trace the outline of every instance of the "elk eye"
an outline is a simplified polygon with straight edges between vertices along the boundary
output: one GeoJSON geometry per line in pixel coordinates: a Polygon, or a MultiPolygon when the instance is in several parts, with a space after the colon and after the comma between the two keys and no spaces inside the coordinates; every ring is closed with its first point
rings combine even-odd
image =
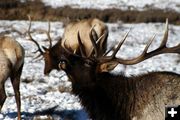
{"type": "Polygon", "coordinates": [[[88,60],[86,60],[84,64],[86,67],[91,67],[93,63],[92,61],[88,60]]]}
{"type": "Polygon", "coordinates": [[[66,62],[67,61],[64,60],[60,61],[58,66],[59,66],[60,69],[65,70],[67,65],[66,66],[66,62]]]}

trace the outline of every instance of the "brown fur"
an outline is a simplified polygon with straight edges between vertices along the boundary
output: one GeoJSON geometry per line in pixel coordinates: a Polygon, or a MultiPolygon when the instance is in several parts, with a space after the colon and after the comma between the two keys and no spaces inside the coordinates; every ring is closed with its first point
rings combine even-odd
{"type": "Polygon", "coordinates": [[[16,103],[17,103],[18,116],[18,120],[21,120],[21,111],[20,113],[21,104],[19,88],[20,82],[20,77],[21,75],[24,62],[24,50],[22,46],[16,41],[13,39],[9,37],[0,37],[0,64],[1,68],[0,75],[0,111],[6,99],[5,89],[4,87],[5,81],[6,81],[8,77],[10,77],[15,94],[16,103]]]}
{"type": "MultiPolygon", "coordinates": [[[[166,43],[168,38],[168,20],[166,20],[166,25],[164,35],[160,47],[150,52],[147,51],[152,42],[154,38],[148,43],[141,55],[135,58],[130,60],[126,60],[115,57],[118,51],[125,40],[128,34],[126,33],[125,37],[121,40],[117,46],[113,51],[112,55],[108,56],[107,55],[108,52],[103,55],[98,55],[97,49],[95,41],[92,41],[94,50],[95,52],[89,57],[85,57],[83,52],[79,55],[67,51],[67,54],[61,54],[60,62],[58,67],[66,72],[69,78],[72,83],[72,90],[75,95],[79,96],[80,100],[82,104],[86,109],[90,116],[94,120],[153,120],[163,120],[165,117],[165,109],[166,105],[180,105],[180,75],[175,73],[167,72],[153,72],[136,76],[128,77],[121,75],[114,75],[108,72],[109,70],[113,70],[117,64],[122,64],[129,65],[136,64],[147,59],[160,54],[167,53],[179,53],[180,45],[172,47],[166,47],[166,43]]],[[[79,42],[81,49],[83,49],[83,45],[79,42]]],[[[78,33],[78,40],[81,41],[78,33]]]]}
{"type": "Polygon", "coordinates": [[[110,73],[106,72],[100,72],[95,69],[98,67],[97,61],[92,58],[88,58],[84,59],[74,54],[65,54],[61,56],[61,60],[59,65],[61,69],[63,69],[67,74],[72,84],[73,93],[79,97],[82,104],[88,112],[90,117],[94,120],[153,120],[157,119],[158,120],[163,120],[165,116],[165,105],[176,105],[180,104],[180,75],[175,73],[167,72],[153,72],[136,76],[130,77],[126,77],[120,74],[118,75],[114,75],[110,73]],[[61,67],[61,63],[65,64],[66,68],[61,67]]]}

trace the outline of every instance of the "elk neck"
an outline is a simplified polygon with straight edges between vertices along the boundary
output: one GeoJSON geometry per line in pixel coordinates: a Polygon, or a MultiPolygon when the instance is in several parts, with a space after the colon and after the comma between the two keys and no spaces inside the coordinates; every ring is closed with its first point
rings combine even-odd
{"type": "Polygon", "coordinates": [[[129,113],[133,113],[131,112],[134,111],[134,107],[132,103],[136,102],[134,101],[135,97],[133,92],[135,92],[134,84],[132,79],[128,79],[128,78],[122,75],[116,75],[118,76],[113,75],[110,73],[99,73],[101,74],[97,74],[93,81],[95,81],[95,83],[91,84],[89,83],[85,86],[80,85],[75,83],[72,83],[72,85],[73,93],[80,97],[81,102],[85,107],[89,113],[91,117],[91,118],[109,120],[109,119],[113,119],[115,120],[122,117],[128,116],[130,115],[125,115],[124,111],[129,111],[129,113]],[[102,113],[101,115],[97,115],[98,113],[102,113]],[[119,109],[115,109],[118,107],[119,105],[119,109]],[[107,116],[111,116],[108,119],[107,116]]]}
{"type": "MultiPolygon", "coordinates": [[[[85,107],[89,113],[92,119],[94,116],[94,118],[101,117],[98,119],[102,119],[107,120],[112,119],[117,120],[115,119],[129,120],[135,116],[140,117],[144,110],[148,105],[150,103],[156,99],[156,97],[160,92],[166,93],[166,85],[168,88],[168,82],[174,82],[171,80],[174,80],[175,84],[180,84],[174,79],[179,79],[179,75],[174,73],[166,72],[153,72],[145,74],[140,75],[138,76],[126,77],[121,74],[122,75],[116,75],[109,73],[103,72],[105,73],[100,73],[95,76],[94,79],[95,79],[93,84],[88,84],[85,86],[80,85],[77,83],[73,83],[72,81],[72,85],[73,93],[80,97],[81,102],[85,107]],[[107,116],[111,117],[113,118],[106,118],[107,116]],[[98,115],[100,112],[102,116],[98,115]]],[[[84,79],[82,78],[78,78],[82,80],[84,79]]],[[[86,80],[85,77],[84,80],[86,80]]],[[[163,103],[163,98],[162,101],[163,103]]]]}

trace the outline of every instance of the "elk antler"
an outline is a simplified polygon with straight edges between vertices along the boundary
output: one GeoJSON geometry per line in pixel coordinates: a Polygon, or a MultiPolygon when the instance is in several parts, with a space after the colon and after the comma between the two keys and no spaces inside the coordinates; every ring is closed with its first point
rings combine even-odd
{"type": "Polygon", "coordinates": [[[95,41],[92,33],[92,32],[94,29],[95,25],[90,29],[89,36],[91,41],[94,48],[95,56],[96,57],[98,57],[98,51],[97,47],[96,40],[95,41]]]}
{"type": "Polygon", "coordinates": [[[32,17],[28,16],[30,22],[29,25],[28,32],[27,32],[29,36],[30,39],[29,40],[35,43],[38,48],[38,50],[34,52],[38,52],[39,50],[40,53],[36,58],[43,54],[43,52],[40,46],[37,42],[38,41],[35,41],[32,37],[30,32],[31,26],[31,18],[32,17]]]}
{"type": "Polygon", "coordinates": [[[43,48],[48,49],[52,48],[52,40],[50,34],[51,29],[50,31],[51,28],[50,21],[48,21],[48,30],[47,31],[45,30],[40,30],[41,32],[46,33],[46,34],[48,38],[49,44],[49,48],[47,48],[43,46],[43,48]]]}
{"type": "Polygon", "coordinates": [[[49,50],[52,46],[52,40],[50,36],[50,21],[48,21],[48,31],[45,33],[47,34],[50,45],[49,46],[49,50]]]}
{"type": "Polygon", "coordinates": [[[79,47],[82,57],[86,57],[86,53],[85,49],[81,40],[79,30],[78,33],[77,38],[78,36],[78,42],[80,47],[79,47]]]}
{"type": "MultiPolygon", "coordinates": [[[[152,51],[148,53],[147,52],[148,49],[155,37],[154,35],[146,46],[144,50],[141,55],[136,58],[129,60],[125,60],[121,58],[116,58],[115,56],[125,40],[129,32],[126,34],[122,41],[120,41],[117,48],[116,48],[111,56],[104,56],[100,58],[98,58],[101,63],[105,63],[108,62],[113,61],[123,64],[130,65],[135,64],[152,57],[160,54],[167,53],[176,53],[180,54],[180,44],[177,45],[177,46],[169,48],[166,45],[168,37],[168,19],[166,20],[166,24],[164,36],[162,40],[161,44],[157,49],[152,51]]],[[[93,45],[95,49],[96,46],[93,45]]]]}
{"type": "Polygon", "coordinates": [[[99,56],[97,45],[97,43],[98,45],[101,40],[105,35],[105,33],[98,38],[98,36],[95,30],[94,31],[95,24],[91,29],[89,35],[91,41],[93,45],[93,46],[88,55],[86,56],[89,57],[93,54],[93,49],[95,52],[95,56],[99,56]],[[92,36],[95,35],[95,38],[92,36]]]}
{"type": "Polygon", "coordinates": [[[79,30],[78,32],[78,36],[77,34],[78,39],[79,47],[80,45],[80,50],[82,57],[90,57],[93,53],[93,49],[95,53],[96,58],[97,57],[99,56],[97,45],[105,35],[106,34],[101,35],[98,39],[98,36],[95,30],[94,29],[95,25],[90,29],[89,36],[91,41],[93,45],[92,49],[91,49],[87,55],[86,56],[86,52],[84,46],[85,45],[83,45],[81,40],[79,30]]]}

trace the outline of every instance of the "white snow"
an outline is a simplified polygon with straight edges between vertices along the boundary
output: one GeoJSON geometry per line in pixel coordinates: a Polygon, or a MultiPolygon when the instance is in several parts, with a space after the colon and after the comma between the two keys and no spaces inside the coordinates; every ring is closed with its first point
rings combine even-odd
{"type": "Polygon", "coordinates": [[[115,8],[125,10],[129,9],[132,10],[143,10],[149,7],[152,8],[157,8],[169,10],[174,10],[178,12],[180,12],[180,0],[41,0],[46,4],[44,5],[52,6],[54,8],[66,6],[70,6],[74,8],[93,8],[98,9],[115,8]]]}
{"type": "MultiPolygon", "coordinates": [[[[0,34],[6,34],[13,37],[18,41],[19,41],[26,51],[25,62],[21,79],[21,83],[20,87],[22,104],[21,108],[22,112],[22,116],[25,118],[33,119],[34,115],[38,112],[42,113],[48,110],[54,111],[59,114],[53,114],[54,119],[59,119],[67,115],[71,114],[75,114],[77,120],[83,120],[87,119],[87,115],[80,104],[78,98],[70,93],[69,91],[71,88],[71,83],[67,81],[67,77],[64,72],[60,72],[53,70],[49,76],[44,76],[43,74],[44,64],[43,60],[34,61],[33,58],[36,54],[31,53],[36,50],[36,45],[29,41],[26,32],[29,22],[27,21],[4,21],[0,20],[0,34]],[[67,92],[60,92],[59,89],[63,87],[67,88],[67,92]]],[[[140,54],[148,41],[156,33],[156,40],[151,44],[150,50],[157,48],[163,36],[164,23],[134,24],[124,24],[120,22],[111,24],[107,23],[109,28],[108,47],[116,44],[131,27],[131,31],[125,43],[122,47],[122,49],[118,52],[118,56],[125,58],[131,58],[136,56],[140,54]]],[[[124,72],[127,75],[135,75],[148,72],[149,71],[172,71],[180,74],[180,56],[173,54],[166,54],[157,56],[135,65],[127,66],[119,65],[113,72],[117,74],[120,72],[124,72]]],[[[5,86],[6,88],[7,98],[0,115],[0,120],[8,120],[15,119],[17,110],[15,101],[14,97],[14,93],[9,79],[5,86]]],[[[35,39],[42,45],[48,46],[47,38],[45,34],[37,31],[42,30],[47,30],[48,22],[32,22],[32,31],[34,31],[32,34],[33,38],[35,39]]],[[[180,36],[179,32],[180,30],[180,26],[170,25],[169,35],[168,46],[174,46],[180,43],[180,36]]],[[[60,36],[62,36],[64,30],[62,22],[51,22],[51,36],[53,40],[53,44],[55,44],[60,36]]],[[[46,118],[49,116],[41,115],[37,118],[46,118]]]]}

